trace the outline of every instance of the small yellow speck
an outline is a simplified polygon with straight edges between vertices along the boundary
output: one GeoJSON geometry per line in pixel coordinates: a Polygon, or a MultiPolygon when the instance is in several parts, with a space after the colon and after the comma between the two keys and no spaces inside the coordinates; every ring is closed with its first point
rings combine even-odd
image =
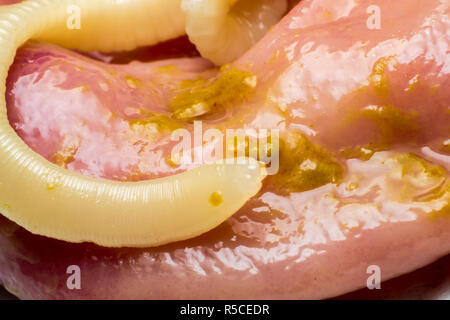
{"type": "Polygon", "coordinates": [[[244,83],[248,85],[249,87],[254,88],[256,87],[257,83],[257,77],[253,75],[254,76],[252,76],[245,78],[244,83]]]}
{"type": "Polygon", "coordinates": [[[209,199],[209,203],[213,206],[216,207],[220,206],[223,202],[223,198],[221,192],[214,192],[210,195],[209,199]]]}
{"type": "Polygon", "coordinates": [[[352,182],[348,184],[346,188],[347,191],[352,191],[356,190],[359,186],[357,183],[353,182],[352,182]]]}
{"type": "Polygon", "coordinates": [[[280,55],[280,50],[276,49],[278,50],[275,50],[273,55],[269,61],[269,64],[273,64],[278,59],[280,55]]]}
{"type": "Polygon", "coordinates": [[[57,186],[58,185],[54,182],[47,182],[47,190],[54,190],[57,186]]]}
{"type": "Polygon", "coordinates": [[[81,85],[77,87],[76,88],[76,89],[80,89],[82,93],[83,92],[84,93],[89,91],[89,87],[85,85],[81,85]]]}
{"type": "Polygon", "coordinates": [[[172,154],[167,156],[166,159],[166,161],[169,165],[170,166],[174,168],[178,167],[181,163],[182,155],[181,153],[175,153],[177,154],[172,154]]]}
{"type": "Polygon", "coordinates": [[[178,68],[176,65],[165,65],[167,66],[163,66],[156,68],[157,71],[165,73],[174,73],[180,70],[178,68]]]}
{"type": "Polygon", "coordinates": [[[139,80],[130,76],[126,76],[125,79],[129,87],[136,89],[138,86],[140,82],[139,80]]]}
{"type": "Polygon", "coordinates": [[[52,175],[48,175],[46,184],[47,186],[47,190],[51,191],[53,190],[60,185],[60,177],[58,176],[52,175]]]}

